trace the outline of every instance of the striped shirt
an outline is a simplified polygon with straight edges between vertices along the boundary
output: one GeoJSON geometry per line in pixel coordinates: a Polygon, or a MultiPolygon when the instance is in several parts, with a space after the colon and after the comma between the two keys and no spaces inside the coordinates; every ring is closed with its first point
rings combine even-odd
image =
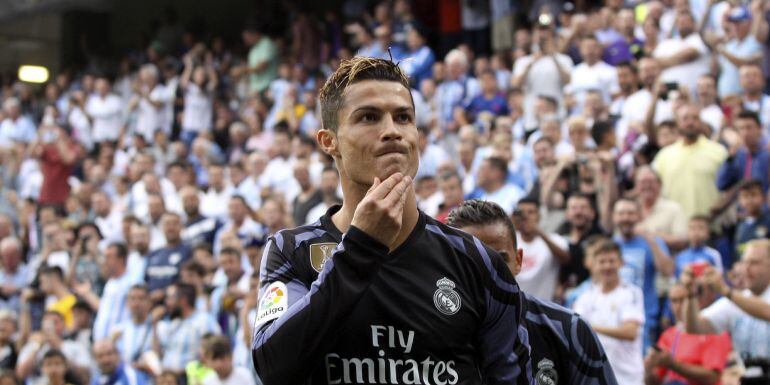
{"type": "Polygon", "coordinates": [[[220,333],[221,330],[219,326],[209,313],[202,312],[197,312],[184,319],[180,318],[164,321],[158,324],[158,334],[163,351],[162,365],[164,369],[168,369],[176,371],[183,371],[188,362],[198,359],[198,352],[202,337],[207,333],[220,333]]]}
{"type": "Polygon", "coordinates": [[[126,304],[126,299],[128,292],[132,285],[140,282],[135,275],[130,274],[127,272],[118,278],[112,278],[108,280],[104,287],[94,323],[93,332],[93,339],[96,341],[109,337],[110,331],[119,324],[129,318],[130,314],[126,304]]]}
{"type": "Polygon", "coordinates": [[[135,361],[145,352],[151,350],[152,346],[152,330],[149,315],[144,323],[135,323],[133,320],[129,319],[118,325],[113,329],[113,333],[121,333],[117,341],[117,346],[119,350],[122,362],[127,363],[131,363],[135,361]]]}

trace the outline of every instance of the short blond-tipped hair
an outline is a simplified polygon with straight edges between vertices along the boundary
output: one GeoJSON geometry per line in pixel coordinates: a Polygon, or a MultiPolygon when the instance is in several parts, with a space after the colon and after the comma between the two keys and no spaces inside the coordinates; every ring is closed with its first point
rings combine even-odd
{"type": "Polygon", "coordinates": [[[338,115],[344,99],[344,92],[348,86],[358,82],[368,80],[393,81],[402,84],[406,89],[410,90],[409,80],[397,64],[389,60],[359,56],[343,61],[338,68],[327,80],[320,92],[319,98],[321,109],[321,115],[323,128],[334,132],[338,130],[339,119],[338,115]]]}

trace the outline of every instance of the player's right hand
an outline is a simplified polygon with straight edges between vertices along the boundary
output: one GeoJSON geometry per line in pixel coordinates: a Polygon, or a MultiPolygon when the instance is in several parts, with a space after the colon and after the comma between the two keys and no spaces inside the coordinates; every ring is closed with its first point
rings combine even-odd
{"type": "Polygon", "coordinates": [[[410,188],[412,181],[411,177],[399,173],[395,173],[383,181],[376,177],[374,182],[360,203],[356,207],[351,224],[393,250],[394,243],[401,229],[402,223],[403,209],[407,195],[408,188],[410,188]]]}

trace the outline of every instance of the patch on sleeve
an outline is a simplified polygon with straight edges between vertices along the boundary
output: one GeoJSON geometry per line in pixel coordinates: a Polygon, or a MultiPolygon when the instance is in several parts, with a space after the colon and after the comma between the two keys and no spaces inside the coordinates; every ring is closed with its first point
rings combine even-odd
{"type": "Polygon", "coordinates": [[[257,315],[255,323],[255,329],[265,323],[277,319],[288,310],[288,291],[285,283],[278,281],[268,286],[263,297],[259,303],[257,315]]]}

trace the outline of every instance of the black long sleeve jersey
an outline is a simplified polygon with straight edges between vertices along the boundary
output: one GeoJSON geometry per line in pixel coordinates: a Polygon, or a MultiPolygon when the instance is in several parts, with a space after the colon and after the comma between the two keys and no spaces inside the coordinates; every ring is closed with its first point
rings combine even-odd
{"type": "Polygon", "coordinates": [[[525,323],[531,348],[531,357],[533,376],[538,385],[617,385],[617,381],[601,344],[589,325],[574,312],[554,303],[543,301],[524,293],[523,300],[525,311],[525,323]]]}
{"type": "Polygon", "coordinates": [[[332,224],[331,217],[341,206],[334,206],[315,224],[278,232],[269,240],[262,258],[260,300],[252,345],[252,354],[256,370],[265,385],[320,384],[517,384],[533,384],[526,331],[522,323],[522,293],[501,257],[472,236],[447,226],[420,212],[418,223],[405,242],[393,252],[354,226],[344,235],[332,224]]]}

